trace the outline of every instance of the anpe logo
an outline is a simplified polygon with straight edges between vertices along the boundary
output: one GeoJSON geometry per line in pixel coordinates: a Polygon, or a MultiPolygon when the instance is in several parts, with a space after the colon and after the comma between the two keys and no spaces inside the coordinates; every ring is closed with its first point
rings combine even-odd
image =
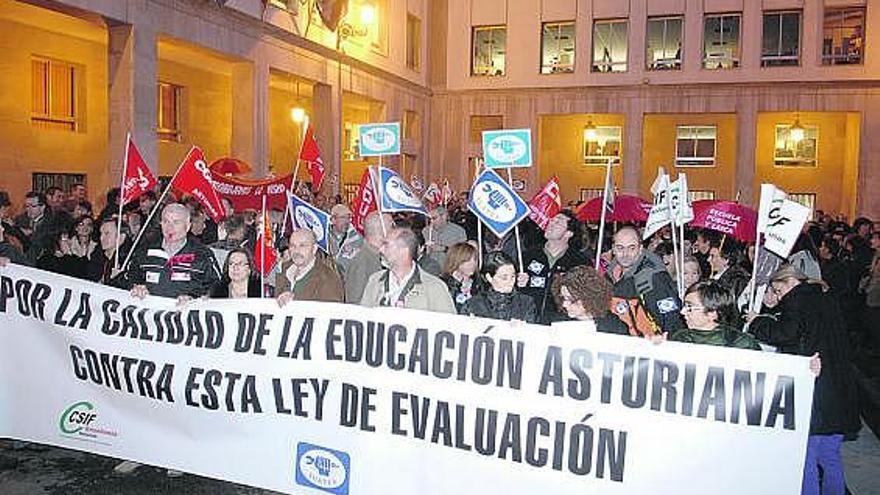
{"type": "Polygon", "coordinates": [[[82,401],[71,405],[63,413],[59,421],[59,428],[63,433],[70,434],[75,434],[79,432],[85,427],[94,422],[97,418],[97,412],[94,412],[94,405],[86,401],[82,401]]]}
{"type": "Polygon", "coordinates": [[[517,136],[509,135],[501,135],[489,141],[487,151],[495,161],[502,163],[513,163],[521,159],[526,153],[528,149],[526,142],[517,136]]]}
{"type": "Polygon", "coordinates": [[[347,495],[349,490],[350,472],[350,458],[348,454],[308,443],[300,442],[297,447],[296,474],[296,483],[300,485],[315,488],[336,495],[347,495]]]}
{"type": "Polygon", "coordinates": [[[107,426],[106,420],[101,417],[96,406],[88,401],[78,401],[65,408],[59,417],[58,426],[61,436],[75,438],[105,445],[109,445],[108,441],[117,437],[119,432],[107,426]]]}
{"type": "Polygon", "coordinates": [[[381,152],[393,149],[396,145],[397,140],[395,134],[386,128],[378,127],[377,128],[371,129],[363,134],[364,146],[368,149],[375,152],[381,152]]]}
{"type": "Polygon", "coordinates": [[[386,183],[385,193],[393,202],[413,207],[417,207],[421,206],[421,202],[414,195],[403,181],[396,177],[391,177],[386,183]]]}
{"type": "Polygon", "coordinates": [[[473,201],[483,213],[493,221],[499,223],[506,223],[512,221],[516,217],[517,211],[516,205],[512,196],[504,189],[498,185],[487,180],[474,189],[474,194],[473,201]]]}
{"type": "Polygon", "coordinates": [[[318,243],[322,242],[324,237],[324,232],[321,221],[313,211],[307,207],[298,204],[295,209],[295,217],[298,225],[305,228],[312,230],[318,243]]]}

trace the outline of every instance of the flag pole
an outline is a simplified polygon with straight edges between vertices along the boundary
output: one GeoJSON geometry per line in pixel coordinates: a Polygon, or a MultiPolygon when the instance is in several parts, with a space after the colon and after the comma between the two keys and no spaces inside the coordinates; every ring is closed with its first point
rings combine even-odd
{"type": "MultiPolygon", "coordinates": [[[[262,196],[262,233],[261,231],[262,238],[262,242],[260,242],[260,252],[261,256],[260,265],[261,287],[261,297],[265,297],[266,293],[265,276],[265,245],[267,240],[266,237],[267,218],[266,213],[266,196],[264,192],[262,196]]],[[[271,228],[270,224],[269,228],[271,228]]]]}
{"type": "Polygon", "coordinates": [[[114,271],[119,270],[119,260],[120,238],[122,224],[123,206],[124,208],[123,196],[126,174],[127,176],[128,162],[128,157],[131,140],[131,134],[129,130],[126,141],[124,160],[119,192],[117,200],[119,206],[118,210],[117,227],[114,255],[114,271]]]}
{"type": "MultiPolygon", "coordinates": [[[[483,259],[483,224],[479,216],[475,215],[477,222],[477,237],[479,260],[479,265],[482,269],[483,259]]],[[[474,183],[479,175],[481,167],[481,161],[479,157],[475,158],[476,168],[475,166],[474,183]]]]}
{"type": "Polygon", "coordinates": [[[372,167],[368,165],[368,169],[371,176],[374,187],[375,197],[377,208],[383,233],[383,236],[387,236],[387,228],[384,219],[384,215],[382,210],[381,189],[382,189],[381,178],[382,157],[381,154],[378,158],[378,170],[374,171],[372,167]]]}
{"type": "MultiPolygon", "coordinates": [[[[517,256],[519,268],[519,272],[524,272],[522,249],[520,231],[518,222],[514,228],[515,237],[517,252],[517,256]]],[[[512,172],[510,166],[507,169],[508,182],[512,190],[513,188],[512,172]]]]}
{"type": "MultiPolygon", "coordinates": [[[[669,176],[667,176],[665,191],[666,189],[666,199],[667,213],[669,217],[673,248],[673,254],[674,258],[678,258],[679,254],[678,245],[676,239],[677,238],[674,219],[672,212],[671,201],[671,193],[669,176]]],[[[679,298],[683,298],[683,291],[681,288],[682,283],[677,283],[676,286],[678,292],[679,298]]]]}
{"type": "Polygon", "coordinates": [[[606,167],[605,181],[603,191],[600,218],[600,223],[595,258],[594,269],[598,271],[599,270],[606,219],[607,201],[607,197],[612,168],[613,158],[609,158],[606,167]]]}

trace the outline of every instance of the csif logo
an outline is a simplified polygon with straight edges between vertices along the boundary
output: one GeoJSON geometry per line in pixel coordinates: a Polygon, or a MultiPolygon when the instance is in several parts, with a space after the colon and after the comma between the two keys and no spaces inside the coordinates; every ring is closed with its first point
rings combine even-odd
{"type": "Polygon", "coordinates": [[[62,411],[57,424],[61,436],[106,445],[111,445],[106,442],[119,436],[119,432],[107,425],[107,421],[99,415],[98,408],[90,401],[79,401],[69,405],[62,411]]]}
{"type": "Polygon", "coordinates": [[[296,471],[295,475],[296,483],[300,485],[313,488],[337,495],[347,495],[349,491],[350,473],[350,458],[347,453],[300,441],[297,446],[296,471]]]}
{"type": "Polygon", "coordinates": [[[65,409],[60,418],[58,426],[61,432],[69,435],[73,435],[78,433],[91,424],[97,419],[98,415],[93,404],[87,401],[80,401],[69,406],[65,409]]]}

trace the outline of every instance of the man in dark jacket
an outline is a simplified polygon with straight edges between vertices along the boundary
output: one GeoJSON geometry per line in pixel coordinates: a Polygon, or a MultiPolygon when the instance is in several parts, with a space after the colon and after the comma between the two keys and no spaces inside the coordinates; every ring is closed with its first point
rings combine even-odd
{"type": "Polygon", "coordinates": [[[128,279],[133,295],[142,297],[148,294],[166,297],[179,298],[183,297],[194,298],[208,294],[212,287],[220,279],[220,270],[210,249],[197,240],[187,235],[190,227],[190,213],[186,207],[178,203],[171,203],[163,208],[161,224],[163,238],[161,242],[141,250],[135,255],[129,268],[128,279]]]}
{"type": "Polygon", "coordinates": [[[629,328],[632,335],[653,335],[659,333],[672,332],[685,326],[680,316],[681,302],[678,296],[676,285],[668,273],[662,260],[642,246],[640,236],[637,230],[631,227],[622,227],[614,236],[612,247],[614,258],[608,268],[607,275],[614,286],[612,294],[611,309],[629,328]]]}
{"type": "Polygon", "coordinates": [[[523,265],[517,279],[517,284],[525,294],[533,298],[537,311],[537,323],[546,324],[556,321],[567,319],[556,305],[552,290],[552,283],[555,276],[577,266],[590,263],[571,243],[580,229],[578,222],[569,212],[560,212],[550,220],[544,233],[546,241],[542,248],[523,252],[523,265]]]}
{"type": "Polygon", "coordinates": [[[815,383],[810,430],[802,493],[819,493],[819,468],[822,468],[822,493],[845,493],[845,484],[840,449],[844,437],[855,435],[861,426],[844,319],[834,299],[824,294],[820,285],[806,283],[807,276],[787,263],[778,269],[771,279],[771,289],[779,301],[772,316],[749,315],[749,331],[761,341],[777,347],[778,352],[806,356],[818,353],[821,359],[821,373],[815,383]]]}

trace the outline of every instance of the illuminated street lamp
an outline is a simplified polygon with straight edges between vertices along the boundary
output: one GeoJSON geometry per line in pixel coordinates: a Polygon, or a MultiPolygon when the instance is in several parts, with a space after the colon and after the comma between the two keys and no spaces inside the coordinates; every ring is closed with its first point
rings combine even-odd
{"type": "Polygon", "coordinates": [[[791,141],[796,144],[801,142],[805,137],[805,131],[804,127],[800,124],[798,116],[796,117],[794,125],[789,129],[789,136],[791,141]]]}
{"type": "Polygon", "coordinates": [[[297,124],[302,124],[306,117],[305,109],[301,107],[294,107],[291,111],[291,120],[297,124]]]}
{"type": "Polygon", "coordinates": [[[598,139],[598,134],[596,126],[590,120],[587,125],[584,129],[584,135],[585,139],[589,142],[596,142],[598,139]]]}

